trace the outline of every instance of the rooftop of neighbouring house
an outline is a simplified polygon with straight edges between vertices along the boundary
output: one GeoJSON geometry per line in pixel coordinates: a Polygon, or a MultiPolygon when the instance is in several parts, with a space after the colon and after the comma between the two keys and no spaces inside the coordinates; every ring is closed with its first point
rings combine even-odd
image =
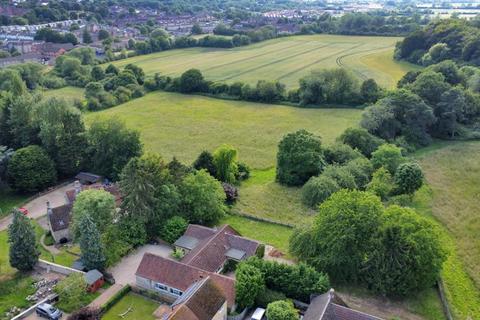
{"type": "Polygon", "coordinates": [[[182,262],[188,265],[194,266],[206,271],[215,272],[219,270],[224,264],[227,259],[242,260],[254,255],[259,245],[258,242],[242,237],[235,230],[229,226],[225,225],[219,228],[210,228],[198,225],[190,224],[182,237],[175,242],[175,246],[191,250],[183,257],[182,262]]]}
{"type": "Polygon", "coordinates": [[[192,284],[188,290],[172,304],[170,313],[166,318],[169,320],[210,320],[215,316],[225,303],[226,299],[221,290],[209,276],[208,278],[195,282],[197,283],[192,284]]]}
{"type": "Polygon", "coordinates": [[[165,258],[149,253],[145,253],[137,270],[136,275],[177,289],[186,292],[195,283],[204,279],[209,278],[218,287],[222,294],[226,299],[229,307],[233,306],[235,301],[235,279],[219,274],[213,272],[209,272],[193,266],[180,262],[165,258]]]}
{"type": "Polygon", "coordinates": [[[66,204],[61,206],[53,208],[47,207],[47,214],[50,224],[52,231],[54,232],[62,230],[69,228],[70,220],[71,217],[70,214],[72,208],[72,204],[66,204]]]}
{"type": "Polygon", "coordinates": [[[349,308],[341,298],[335,293],[334,289],[330,289],[329,292],[317,296],[312,298],[309,306],[304,316],[303,320],[381,320],[383,319],[349,308]]]}

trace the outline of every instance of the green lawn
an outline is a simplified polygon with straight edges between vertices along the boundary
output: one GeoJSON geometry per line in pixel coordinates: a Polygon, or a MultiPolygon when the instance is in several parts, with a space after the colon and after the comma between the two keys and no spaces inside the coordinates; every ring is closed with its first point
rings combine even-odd
{"type": "Polygon", "coordinates": [[[0,319],[7,319],[4,314],[13,306],[23,308],[28,307],[31,303],[24,299],[29,295],[33,294],[36,291],[32,285],[34,281],[30,276],[17,273],[10,279],[4,281],[0,281],[0,319]]]}
{"type": "Polygon", "coordinates": [[[275,221],[291,224],[309,224],[313,219],[315,211],[305,206],[301,203],[301,189],[294,187],[286,187],[275,182],[275,168],[264,170],[255,170],[251,173],[251,177],[240,186],[239,193],[240,197],[234,208],[240,212],[265,218],[275,221]]]}
{"type": "Polygon", "coordinates": [[[233,215],[229,215],[222,219],[219,224],[229,224],[243,236],[260,241],[265,244],[271,245],[283,252],[283,253],[288,254],[288,245],[289,239],[294,229],[266,222],[255,221],[244,217],[233,215]]]}
{"type": "Polygon", "coordinates": [[[13,208],[21,205],[28,197],[27,195],[20,195],[16,194],[12,191],[10,189],[4,188],[0,188],[0,218],[4,217],[4,216],[8,215],[13,208]]]}
{"type": "Polygon", "coordinates": [[[69,86],[63,88],[43,91],[43,94],[45,98],[55,97],[64,99],[68,102],[72,103],[76,100],[82,101],[85,99],[84,94],[84,89],[82,88],[81,88],[69,86]]]}
{"type": "Polygon", "coordinates": [[[455,143],[441,143],[421,151],[417,156],[424,171],[430,187],[422,189],[416,196],[415,207],[421,212],[437,220],[445,228],[444,240],[451,253],[444,267],[442,276],[445,283],[448,298],[454,313],[459,319],[480,319],[480,203],[479,199],[480,191],[480,142],[457,142],[455,143]]]}
{"type": "Polygon", "coordinates": [[[230,144],[239,150],[239,158],[254,168],[268,168],[275,164],[278,143],[284,134],[303,128],[322,136],[325,143],[331,143],[345,128],[357,125],[362,110],[350,109],[311,109],[236,101],[230,101],[192,95],[185,95],[163,92],[155,92],[116,107],[86,115],[87,123],[102,117],[117,117],[125,121],[128,126],[140,130],[142,138],[147,150],[157,152],[169,160],[174,156],[186,163],[192,163],[202,150],[213,150],[224,143],[230,144]]]}
{"type": "Polygon", "coordinates": [[[341,66],[350,69],[363,79],[370,78],[378,79],[381,85],[387,87],[393,87],[404,72],[410,70],[410,65],[395,62],[392,57],[395,43],[402,38],[387,37],[345,36],[333,35],[302,35],[275,39],[247,46],[230,49],[212,48],[191,48],[165,51],[148,55],[143,55],[114,62],[119,68],[132,63],[144,69],[148,76],[158,72],[165,75],[176,76],[191,68],[197,68],[210,80],[231,82],[240,81],[255,83],[260,79],[281,81],[289,87],[298,87],[298,80],[313,69],[341,66]],[[378,64],[361,61],[362,57],[379,52],[387,52],[390,56],[384,61],[388,63],[388,68],[378,64]]]}
{"type": "Polygon", "coordinates": [[[152,314],[159,306],[159,303],[141,296],[131,292],[126,295],[119,301],[109,310],[102,316],[103,320],[151,320],[155,319],[152,314]],[[131,307],[131,311],[127,313],[124,317],[119,316],[127,311],[131,307]]]}

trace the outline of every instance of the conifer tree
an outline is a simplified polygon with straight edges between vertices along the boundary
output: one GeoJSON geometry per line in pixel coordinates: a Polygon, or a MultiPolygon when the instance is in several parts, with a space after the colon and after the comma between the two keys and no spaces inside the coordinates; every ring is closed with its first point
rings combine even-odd
{"type": "Polygon", "coordinates": [[[21,271],[28,271],[33,269],[37,262],[40,254],[39,250],[37,249],[34,228],[27,217],[22,214],[19,210],[14,210],[13,215],[13,221],[9,228],[8,241],[10,245],[9,257],[11,266],[21,271]]]}
{"type": "Polygon", "coordinates": [[[105,266],[105,262],[106,260],[100,237],[100,234],[92,218],[88,214],[82,216],[79,222],[79,229],[81,233],[79,239],[79,243],[82,254],[82,259],[86,268],[90,270],[94,269],[98,269],[102,270],[105,266]]]}

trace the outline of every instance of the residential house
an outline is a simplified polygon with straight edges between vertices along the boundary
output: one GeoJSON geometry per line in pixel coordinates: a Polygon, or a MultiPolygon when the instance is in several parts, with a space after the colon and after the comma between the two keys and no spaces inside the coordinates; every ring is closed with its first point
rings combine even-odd
{"type": "Polygon", "coordinates": [[[47,202],[47,215],[49,227],[51,234],[56,243],[63,243],[68,242],[71,238],[71,234],[69,228],[71,216],[70,212],[72,208],[72,204],[68,203],[64,205],[58,207],[52,208],[49,202],[47,202]]]}
{"type": "Polygon", "coordinates": [[[160,316],[162,319],[171,320],[227,320],[227,301],[221,290],[213,280],[209,276],[192,284],[186,292],[180,297],[169,307],[165,308],[160,316]]]}
{"type": "Polygon", "coordinates": [[[333,288],[329,292],[313,297],[309,306],[304,315],[303,320],[377,320],[381,320],[383,319],[349,308],[347,305],[335,292],[333,288]]]}
{"type": "Polygon", "coordinates": [[[165,300],[172,302],[189,292],[189,288],[197,282],[208,278],[217,286],[227,302],[228,308],[233,308],[235,303],[235,281],[233,278],[213,272],[209,272],[193,266],[188,265],[184,263],[155,255],[150,253],[145,253],[135,275],[136,277],[136,285],[141,288],[156,292],[165,300]]]}
{"type": "Polygon", "coordinates": [[[255,255],[256,251],[259,246],[258,242],[242,237],[234,229],[227,225],[225,225],[220,228],[210,228],[199,225],[190,224],[184,234],[174,244],[175,248],[184,252],[184,256],[181,261],[186,264],[211,272],[221,272],[227,261],[241,261],[255,255]]]}
{"type": "MultiPolygon", "coordinates": [[[[120,192],[116,184],[102,184],[97,182],[92,184],[82,184],[77,180],[74,184],[74,188],[70,189],[65,192],[65,204],[58,207],[52,208],[51,207],[49,202],[47,202],[47,217],[50,231],[56,243],[63,243],[71,240],[70,225],[72,208],[78,194],[82,191],[92,189],[104,190],[114,196],[116,205],[118,208],[120,205],[122,200],[120,192]]],[[[91,178],[96,175],[91,174],[91,178]]],[[[86,179],[86,177],[82,175],[83,178],[86,179]]],[[[91,181],[96,180],[92,178],[91,181]]]]}

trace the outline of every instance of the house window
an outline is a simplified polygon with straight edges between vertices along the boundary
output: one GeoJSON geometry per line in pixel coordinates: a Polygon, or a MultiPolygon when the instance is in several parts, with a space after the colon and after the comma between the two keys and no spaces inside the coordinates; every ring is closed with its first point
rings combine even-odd
{"type": "Polygon", "coordinates": [[[167,291],[168,293],[168,287],[160,283],[156,283],[155,285],[155,289],[159,290],[160,291],[167,291]]]}
{"type": "Polygon", "coordinates": [[[179,290],[172,288],[170,288],[170,292],[175,295],[180,296],[184,293],[183,292],[179,290]]]}

